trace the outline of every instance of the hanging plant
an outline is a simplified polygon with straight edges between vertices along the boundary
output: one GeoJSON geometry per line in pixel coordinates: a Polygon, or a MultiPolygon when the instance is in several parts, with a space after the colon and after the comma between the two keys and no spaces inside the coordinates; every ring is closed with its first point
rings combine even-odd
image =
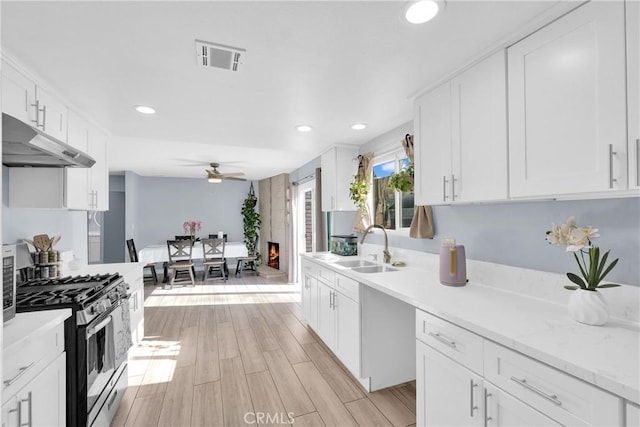
{"type": "Polygon", "coordinates": [[[260,213],[255,210],[257,199],[254,192],[253,183],[251,183],[249,192],[243,203],[241,211],[243,218],[244,243],[247,248],[248,254],[257,256],[259,261],[260,255],[256,249],[261,223],[260,213]]]}
{"type": "Polygon", "coordinates": [[[350,186],[349,191],[350,198],[361,212],[366,212],[367,207],[366,203],[369,190],[369,185],[367,181],[359,179],[356,174],[353,181],[350,186]]]}
{"type": "Polygon", "coordinates": [[[391,175],[389,181],[388,186],[396,191],[405,193],[413,191],[414,187],[414,166],[412,162],[408,167],[404,168],[400,171],[391,175]]]}

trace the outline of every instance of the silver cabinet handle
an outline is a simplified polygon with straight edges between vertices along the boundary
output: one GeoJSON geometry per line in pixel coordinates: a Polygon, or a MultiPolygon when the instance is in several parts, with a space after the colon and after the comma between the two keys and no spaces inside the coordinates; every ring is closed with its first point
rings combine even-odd
{"type": "Polygon", "coordinates": [[[22,427],[26,426],[27,427],[32,427],[32,392],[28,392],[27,399],[23,399],[19,401],[19,426],[22,427]],[[28,422],[24,423],[22,422],[21,418],[22,410],[21,412],[21,407],[23,402],[26,402],[28,406],[27,405],[28,411],[27,409],[28,415],[28,422]]]}
{"type": "Polygon", "coordinates": [[[511,380],[531,391],[537,394],[561,407],[562,403],[555,394],[551,395],[546,393],[539,389],[526,382],[526,379],[519,379],[513,376],[512,375],[511,380]]]}
{"type": "Polygon", "coordinates": [[[29,368],[33,366],[35,362],[31,362],[29,365],[22,367],[19,368],[19,372],[12,378],[4,381],[4,386],[5,388],[9,386],[19,379],[29,368]]]}
{"type": "MultiPolygon", "coordinates": [[[[14,412],[17,413],[17,424],[15,425],[20,425],[21,423],[21,404],[19,401],[18,404],[16,408],[8,411],[9,414],[14,413],[14,412]]],[[[9,420],[9,425],[14,425],[10,423],[10,421],[9,420]]],[[[5,425],[3,422],[3,426],[5,425]]]]}
{"type": "Polygon", "coordinates": [[[640,138],[636,138],[636,184],[639,188],[640,186],[640,138]]]}
{"type": "Polygon", "coordinates": [[[337,298],[337,292],[333,292],[333,309],[335,310],[337,306],[336,302],[337,298]]]}
{"type": "Polygon", "coordinates": [[[492,420],[492,418],[490,415],[489,411],[488,400],[493,395],[486,390],[485,388],[484,393],[484,398],[485,418],[485,425],[488,425],[488,422],[492,420]]]}
{"type": "Polygon", "coordinates": [[[456,349],[456,342],[452,340],[446,338],[438,332],[434,333],[435,332],[429,332],[429,335],[441,342],[452,348],[456,349]]]}
{"type": "Polygon", "coordinates": [[[613,151],[613,144],[609,144],[609,149],[608,147],[609,153],[609,188],[613,188],[614,182],[618,181],[613,177],[613,156],[617,154],[617,152],[613,151]]]}
{"type": "Polygon", "coordinates": [[[446,201],[448,197],[447,194],[447,185],[448,181],[446,178],[446,176],[443,176],[443,201],[446,201]]]}
{"type": "Polygon", "coordinates": [[[31,104],[31,106],[35,107],[36,116],[35,120],[31,120],[34,124],[35,122],[35,127],[39,127],[43,129],[44,131],[44,118],[41,124],[40,119],[40,112],[43,112],[43,115],[46,110],[46,106],[41,109],[40,106],[39,100],[35,100],[35,104],[31,104]]]}
{"type": "Polygon", "coordinates": [[[333,309],[333,291],[330,291],[329,300],[329,305],[330,309],[333,309]]]}
{"type": "Polygon", "coordinates": [[[45,104],[42,109],[42,121],[41,128],[44,130],[42,131],[46,131],[46,118],[47,108],[45,104]]]}
{"type": "Polygon", "coordinates": [[[457,180],[454,174],[452,174],[451,177],[452,196],[452,201],[455,201],[456,196],[455,189],[455,183],[457,180]]]}
{"type": "Polygon", "coordinates": [[[473,418],[474,416],[474,410],[478,409],[478,408],[474,403],[474,388],[478,386],[479,385],[474,383],[473,379],[471,379],[470,382],[470,417],[473,418]]]}

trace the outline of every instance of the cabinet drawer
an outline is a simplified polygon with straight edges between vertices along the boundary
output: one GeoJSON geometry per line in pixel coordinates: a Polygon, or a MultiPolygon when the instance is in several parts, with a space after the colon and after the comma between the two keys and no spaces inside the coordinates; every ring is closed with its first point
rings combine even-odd
{"type": "Polygon", "coordinates": [[[622,400],[617,397],[594,386],[540,362],[494,343],[487,341],[485,345],[485,378],[526,403],[564,425],[622,425],[622,400]]]}
{"type": "Polygon", "coordinates": [[[335,280],[336,273],[333,271],[325,268],[319,267],[318,270],[318,278],[329,284],[333,287],[335,280]]]}
{"type": "Polygon", "coordinates": [[[302,268],[303,274],[312,276],[313,277],[317,277],[318,273],[318,269],[317,265],[311,262],[304,260],[302,262],[302,268]]]}
{"type": "Polygon", "coordinates": [[[473,333],[437,317],[424,312],[420,310],[416,310],[416,337],[423,342],[443,353],[459,363],[477,373],[482,374],[483,370],[483,338],[473,333]]]}
{"type": "Polygon", "coordinates": [[[357,302],[359,302],[359,282],[350,278],[348,278],[339,274],[335,274],[335,278],[336,289],[343,294],[348,297],[357,302]]]}
{"type": "Polygon", "coordinates": [[[46,365],[64,351],[64,324],[60,324],[53,329],[49,330],[45,333],[34,336],[24,340],[17,346],[13,348],[10,354],[3,352],[3,362],[2,385],[3,395],[9,388],[14,389],[14,384],[16,390],[35,376],[46,365]]]}

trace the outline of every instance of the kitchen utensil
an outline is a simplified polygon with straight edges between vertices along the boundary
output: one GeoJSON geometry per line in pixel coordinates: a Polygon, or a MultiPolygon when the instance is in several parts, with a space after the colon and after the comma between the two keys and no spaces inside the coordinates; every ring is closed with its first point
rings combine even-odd
{"type": "Polygon", "coordinates": [[[46,234],[42,234],[40,235],[36,235],[33,239],[34,245],[38,251],[48,251],[51,241],[48,235],[46,234]]]}
{"type": "Polygon", "coordinates": [[[467,284],[466,269],[466,264],[465,249],[463,245],[456,245],[455,240],[449,239],[443,239],[441,247],[440,258],[440,280],[441,284],[451,286],[463,286],[467,284]]]}
{"type": "Polygon", "coordinates": [[[51,238],[50,243],[48,250],[50,251],[52,250],[54,246],[61,238],[61,236],[55,236],[51,238]]]}

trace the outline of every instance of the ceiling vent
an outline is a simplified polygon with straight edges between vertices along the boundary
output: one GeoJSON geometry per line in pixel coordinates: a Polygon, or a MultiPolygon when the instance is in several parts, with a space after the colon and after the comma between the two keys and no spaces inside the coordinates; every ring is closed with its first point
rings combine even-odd
{"type": "Polygon", "coordinates": [[[242,64],[242,61],[246,53],[245,49],[197,40],[196,41],[196,52],[198,64],[203,67],[214,67],[234,71],[238,71],[238,67],[242,64]]]}

